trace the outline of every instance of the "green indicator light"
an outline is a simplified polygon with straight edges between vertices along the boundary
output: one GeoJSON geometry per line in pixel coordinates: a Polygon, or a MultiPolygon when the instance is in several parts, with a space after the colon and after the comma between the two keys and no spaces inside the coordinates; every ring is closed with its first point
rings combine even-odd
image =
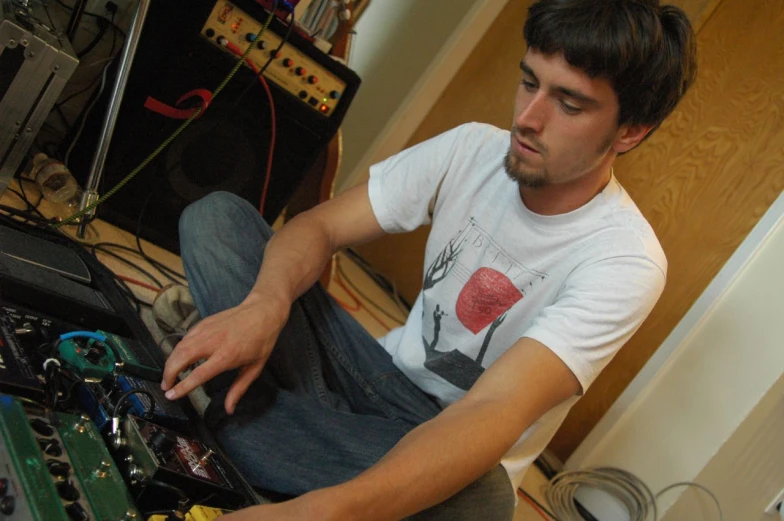
{"type": "Polygon", "coordinates": [[[323,98],[323,102],[327,102],[329,100],[327,98],[323,98]]]}

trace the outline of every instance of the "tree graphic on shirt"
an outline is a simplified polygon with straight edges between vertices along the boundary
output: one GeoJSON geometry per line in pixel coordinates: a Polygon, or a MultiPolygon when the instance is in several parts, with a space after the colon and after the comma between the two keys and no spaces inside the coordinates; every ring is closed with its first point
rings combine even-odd
{"type": "Polygon", "coordinates": [[[423,285],[423,291],[433,287],[447,276],[462,248],[455,245],[458,238],[450,240],[444,249],[436,258],[428,269],[425,275],[423,285]]]}

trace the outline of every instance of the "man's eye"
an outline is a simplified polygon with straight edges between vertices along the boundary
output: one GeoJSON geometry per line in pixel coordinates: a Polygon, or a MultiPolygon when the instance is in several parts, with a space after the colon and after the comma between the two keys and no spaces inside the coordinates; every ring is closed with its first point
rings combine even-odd
{"type": "Polygon", "coordinates": [[[522,82],[521,83],[527,91],[532,91],[536,89],[536,84],[530,81],[524,79],[520,81],[522,82]]]}
{"type": "Polygon", "coordinates": [[[560,103],[563,111],[567,114],[571,115],[575,115],[580,113],[583,110],[579,107],[577,107],[568,103],[569,102],[561,101],[560,103]]]}

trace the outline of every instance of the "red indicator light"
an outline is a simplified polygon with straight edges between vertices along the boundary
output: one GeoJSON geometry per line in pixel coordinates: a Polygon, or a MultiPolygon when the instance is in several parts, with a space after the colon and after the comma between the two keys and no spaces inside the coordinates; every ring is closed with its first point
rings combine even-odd
{"type": "Polygon", "coordinates": [[[329,109],[328,105],[324,104],[323,103],[320,107],[320,110],[322,113],[326,113],[330,110],[329,109]]]}

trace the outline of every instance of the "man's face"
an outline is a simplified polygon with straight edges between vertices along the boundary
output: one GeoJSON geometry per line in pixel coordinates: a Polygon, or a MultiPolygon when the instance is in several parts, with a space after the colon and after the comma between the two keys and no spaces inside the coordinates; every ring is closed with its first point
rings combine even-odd
{"type": "Polygon", "coordinates": [[[614,144],[621,131],[617,124],[619,107],[616,96],[608,80],[600,78],[591,78],[582,71],[569,65],[561,55],[546,55],[530,49],[521,63],[522,79],[517,91],[510,146],[505,161],[506,173],[522,187],[539,188],[550,185],[568,183],[596,170],[608,156],[615,154],[614,144]]]}

